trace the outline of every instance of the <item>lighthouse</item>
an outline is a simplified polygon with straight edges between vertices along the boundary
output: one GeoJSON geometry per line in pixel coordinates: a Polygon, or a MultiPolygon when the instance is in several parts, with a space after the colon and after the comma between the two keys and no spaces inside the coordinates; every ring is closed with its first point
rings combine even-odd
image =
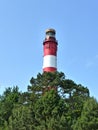
{"type": "Polygon", "coordinates": [[[53,29],[47,29],[46,32],[45,36],[45,40],[43,42],[43,53],[44,51],[43,60],[43,72],[53,72],[57,71],[57,45],[58,45],[55,35],[56,35],[56,31],[53,29]]]}

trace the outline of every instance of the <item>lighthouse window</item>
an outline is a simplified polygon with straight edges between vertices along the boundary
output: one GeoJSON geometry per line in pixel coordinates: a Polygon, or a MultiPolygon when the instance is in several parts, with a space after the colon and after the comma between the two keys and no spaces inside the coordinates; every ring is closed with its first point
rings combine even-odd
{"type": "Polygon", "coordinates": [[[52,32],[48,32],[46,35],[51,37],[55,37],[55,34],[52,32]]]}

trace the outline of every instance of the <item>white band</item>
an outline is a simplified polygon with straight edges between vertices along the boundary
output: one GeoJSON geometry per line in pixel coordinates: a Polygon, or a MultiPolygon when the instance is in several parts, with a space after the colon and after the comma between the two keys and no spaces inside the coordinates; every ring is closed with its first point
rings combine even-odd
{"type": "Polygon", "coordinates": [[[45,57],[44,55],[43,64],[43,68],[50,67],[58,68],[57,67],[57,57],[52,55],[46,55],[45,57]]]}

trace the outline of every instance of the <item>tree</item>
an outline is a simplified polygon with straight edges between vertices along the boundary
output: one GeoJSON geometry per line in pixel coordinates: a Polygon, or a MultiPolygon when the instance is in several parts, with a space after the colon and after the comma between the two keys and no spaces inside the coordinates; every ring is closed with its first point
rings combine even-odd
{"type": "Polygon", "coordinates": [[[61,73],[57,72],[51,72],[53,73],[49,72],[45,72],[42,74],[38,73],[37,78],[33,78],[33,76],[30,81],[31,85],[31,87],[29,84],[28,89],[28,91],[31,92],[38,94],[38,93],[42,94],[42,91],[45,90],[45,91],[49,89],[47,88],[53,87],[57,87],[57,89],[60,85],[63,79],[65,79],[65,77],[64,73],[60,72],[61,73]]]}
{"type": "Polygon", "coordinates": [[[35,105],[34,108],[35,108],[34,111],[35,115],[36,125],[34,123],[34,126],[35,130],[57,130],[62,129],[60,130],[65,130],[66,126],[66,119],[64,115],[64,113],[66,113],[68,109],[67,106],[67,105],[64,101],[64,100],[60,98],[60,97],[55,90],[51,90],[47,92],[39,99],[38,100],[35,105]]]}
{"type": "Polygon", "coordinates": [[[98,102],[93,98],[89,98],[84,104],[83,109],[81,115],[78,119],[76,123],[73,127],[73,130],[77,130],[75,129],[80,130],[98,130],[98,102]]]}
{"type": "Polygon", "coordinates": [[[16,105],[12,112],[12,114],[9,119],[8,123],[6,122],[5,121],[4,129],[7,130],[5,129],[12,130],[32,130],[33,129],[32,125],[33,121],[32,114],[30,107],[26,105],[16,105]]]}
{"type": "Polygon", "coordinates": [[[7,122],[12,113],[12,109],[14,108],[14,104],[18,103],[19,98],[20,96],[20,92],[18,91],[18,87],[16,86],[17,87],[10,88],[10,87],[6,89],[0,99],[0,125],[2,126],[6,120],[7,122]]]}
{"type": "MultiPolygon", "coordinates": [[[[56,90],[57,94],[58,94],[60,99],[65,103],[68,108],[68,109],[65,107],[66,110],[67,109],[66,115],[64,112],[65,116],[64,115],[63,118],[67,122],[66,127],[68,127],[69,130],[71,130],[71,125],[73,125],[81,114],[82,109],[85,101],[89,96],[89,90],[83,86],[79,84],[78,86],[75,82],[69,79],[65,79],[65,77],[64,73],[60,72],[56,72],[50,73],[45,72],[42,74],[39,73],[37,76],[37,78],[31,78],[30,82],[31,84],[31,86],[28,86],[29,93],[32,95],[30,96],[33,103],[36,104],[36,102],[37,102],[40,109],[38,109],[35,107],[37,110],[43,110],[44,108],[42,104],[44,104],[41,102],[44,102],[43,99],[44,98],[48,99],[45,94],[49,91],[52,90],[56,90]],[[54,89],[55,88],[57,89],[54,89]]],[[[49,106],[45,108],[48,108],[50,106],[50,108],[52,108],[50,104],[49,105],[49,106]]],[[[51,100],[55,102],[55,100],[53,99],[51,100]]],[[[52,117],[50,120],[53,119],[52,117]]],[[[47,101],[46,104],[48,104],[47,101]]],[[[47,110],[49,113],[48,109],[47,110]]],[[[45,117],[47,117],[46,115],[45,117]]],[[[60,122],[59,120],[58,122],[60,122]]],[[[49,93],[48,94],[49,96],[49,93]]],[[[53,103],[52,104],[53,106],[53,103]]],[[[40,112],[39,113],[40,115],[40,112]]]]}
{"type": "MultiPolygon", "coordinates": [[[[76,83],[72,80],[66,78],[65,74],[61,72],[55,72],[51,73],[49,72],[45,72],[42,74],[38,73],[37,77],[36,78],[32,77],[30,81],[30,85],[28,87],[28,91],[26,92],[21,93],[18,91],[18,87],[10,88],[8,88],[0,98],[0,123],[1,129],[8,130],[59,130],[72,130],[76,129],[78,130],[78,124],[80,125],[79,128],[81,128],[81,120],[83,120],[82,115],[83,109],[85,113],[84,105],[86,101],[90,98],[89,96],[89,92],[88,88],[76,83]]],[[[97,120],[97,118],[94,119],[97,120]]]]}

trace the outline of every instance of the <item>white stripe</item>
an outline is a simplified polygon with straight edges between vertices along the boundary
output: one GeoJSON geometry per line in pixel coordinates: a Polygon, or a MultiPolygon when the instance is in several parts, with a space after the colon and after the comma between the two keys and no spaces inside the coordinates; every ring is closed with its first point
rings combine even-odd
{"type": "Polygon", "coordinates": [[[44,55],[43,64],[43,68],[50,67],[58,68],[57,67],[57,57],[52,55],[46,55],[45,57],[44,55]]]}

